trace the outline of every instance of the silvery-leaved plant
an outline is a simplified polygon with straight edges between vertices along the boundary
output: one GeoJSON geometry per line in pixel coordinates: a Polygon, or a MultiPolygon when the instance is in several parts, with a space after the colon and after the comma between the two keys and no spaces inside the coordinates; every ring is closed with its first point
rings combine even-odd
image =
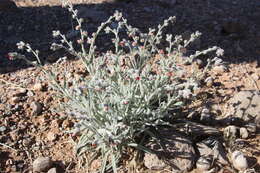
{"type": "MultiPolygon", "coordinates": [[[[201,35],[198,31],[192,34],[189,40],[185,40],[180,36],[174,36],[170,34],[163,35],[163,29],[175,21],[175,17],[171,17],[165,21],[155,29],[149,29],[148,33],[143,33],[136,28],[129,25],[121,13],[117,12],[105,22],[101,23],[96,32],[91,34],[82,29],[83,23],[83,19],[77,17],[77,12],[69,2],[63,1],[72,14],[72,18],[77,21],[77,26],[74,28],[80,32],[80,38],[74,42],[68,39],[59,31],[53,31],[53,36],[61,39],[59,43],[53,43],[51,49],[55,50],[60,49],[65,49],[75,56],[81,59],[90,75],[90,77],[74,81],[72,86],[67,84],[65,80],[62,86],[53,72],[45,71],[50,80],[53,87],[59,92],[61,96],[67,98],[68,102],[65,102],[62,106],[66,113],[74,117],[77,121],[73,130],[73,133],[81,135],[77,147],[77,153],[80,155],[86,153],[94,153],[94,156],[102,158],[102,166],[100,172],[104,172],[110,168],[116,173],[120,157],[127,147],[133,147],[148,152],[152,152],[144,146],[144,136],[149,135],[154,138],[153,130],[162,125],[171,126],[165,118],[178,107],[184,106],[184,100],[189,99],[195,94],[192,92],[200,86],[194,77],[183,78],[185,71],[181,64],[177,61],[177,57],[182,57],[189,44],[201,35]],[[97,48],[96,43],[97,37],[104,34],[114,35],[112,42],[114,45],[114,49],[101,54],[96,53],[97,48]],[[160,48],[162,42],[167,42],[169,46],[164,49],[160,48]],[[80,50],[74,48],[74,44],[80,44],[80,50]],[[118,26],[111,25],[116,22],[118,26]]],[[[195,58],[216,50],[216,56],[213,60],[209,60],[207,67],[211,65],[214,60],[220,60],[216,57],[223,55],[223,50],[216,46],[202,51],[197,51],[185,59],[192,62],[195,58]]],[[[41,67],[38,51],[34,51],[29,44],[22,42],[17,44],[18,48],[31,52],[36,56],[38,63],[33,64],[41,67]]],[[[17,54],[12,54],[12,59],[17,58],[23,59],[30,63],[23,55],[17,54]]]]}

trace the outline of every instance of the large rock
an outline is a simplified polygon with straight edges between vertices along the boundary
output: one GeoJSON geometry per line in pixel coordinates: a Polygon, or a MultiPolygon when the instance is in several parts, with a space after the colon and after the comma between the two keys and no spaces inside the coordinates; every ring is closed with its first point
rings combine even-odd
{"type": "Polygon", "coordinates": [[[246,91],[241,91],[235,95],[233,96],[235,97],[231,98],[228,104],[229,109],[227,110],[230,110],[228,114],[234,116],[234,117],[238,117],[244,120],[245,121],[255,121],[260,114],[260,92],[255,90],[250,90],[246,91]]]}
{"type": "Polygon", "coordinates": [[[163,139],[159,140],[161,141],[161,145],[157,144],[157,142],[156,141],[152,142],[148,145],[150,149],[156,153],[157,154],[152,154],[146,153],[144,159],[144,163],[146,167],[152,170],[161,170],[166,168],[170,168],[172,171],[177,173],[186,172],[192,169],[195,161],[195,151],[192,145],[192,142],[188,139],[179,134],[175,133],[173,129],[162,129],[164,130],[160,130],[160,136],[163,136],[163,139]]]}
{"type": "Polygon", "coordinates": [[[14,2],[10,0],[0,0],[0,12],[3,11],[17,11],[18,9],[18,8],[14,2]]]}

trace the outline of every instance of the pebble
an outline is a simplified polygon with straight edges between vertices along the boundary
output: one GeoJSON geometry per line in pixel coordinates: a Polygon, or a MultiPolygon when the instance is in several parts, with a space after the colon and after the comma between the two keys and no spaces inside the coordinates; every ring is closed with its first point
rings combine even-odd
{"type": "Polygon", "coordinates": [[[27,91],[27,89],[23,88],[21,88],[17,90],[12,93],[12,96],[15,97],[16,96],[17,97],[26,95],[27,91]]]}
{"type": "Polygon", "coordinates": [[[27,96],[31,97],[34,96],[34,92],[30,90],[27,92],[27,96]]]}
{"type": "Polygon", "coordinates": [[[57,138],[57,134],[56,134],[53,132],[48,132],[46,136],[49,141],[55,141],[57,138]]]}
{"type": "Polygon", "coordinates": [[[7,128],[4,126],[0,126],[0,132],[5,132],[7,128]]]}
{"type": "Polygon", "coordinates": [[[33,171],[36,172],[44,172],[48,170],[52,167],[53,163],[51,159],[48,157],[38,157],[35,161],[34,159],[33,166],[33,171]]]}
{"type": "Polygon", "coordinates": [[[215,122],[211,120],[213,120],[211,115],[208,113],[202,113],[200,117],[200,121],[204,124],[210,124],[215,122]]]}
{"type": "Polygon", "coordinates": [[[206,86],[208,87],[212,87],[214,82],[213,78],[211,77],[209,77],[205,79],[206,86]]]}
{"type": "Polygon", "coordinates": [[[239,129],[240,137],[243,139],[247,139],[249,136],[248,130],[245,128],[243,127],[239,129]]]}
{"type": "Polygon", "coordinates": [[[206,124],[208,124],[212,123],[212,117],[210,113],[210,110],[208,108],[204,108],[203,110],[202,108],[200,119],[200,121],[206,124]]]}
{"type": "Polygon", "coordinates": [[[200,157],[196,163],[197,170],[198,169],[202,171],[206,171],[210,169],[211,167],[211,160],[209,158],[201,157],[200,157]]]}
{"type": "Polygon", "coordinates": [[[255,80],[259,80],[260,79],[260,75],[256,73],[252,74],[251,77],[255,80]]]}
{"type": "Polygon", "coordinates": [[[219,65],[221,66],[217,66],[213,67],[213,71],[217,73],[222,73],[227,71],[227,67],[224,65],[219,65]]]}
{"type": "Polygon", "coordinates": [[[230,138],[231,137],[232,138],[236,138],[237,134],[237,127],[232,125],[229,126],[224,129],[224,136],[230,138]]]}
{"type": "Polygon", "coordinates": [[[37,102],[32,102],[30,105],[30,106],[32,110],[32,114],[34,115],[38,115],[42,112],[43,106],[41,103],[37,102]]]}
{"type": "Polygon", "coordinates": [[[42,91],[44,87],[42,83],[37,83],[33,86],[33,90],[36,91],[42,91]]]}
{"type": "Polygon", "coordinates": [[[47,173],[57,173],[57,168],[52,168],[49,170],[48,171],[47,173]]]}
{"type": "Polygon", "coordinates": [[[216,57],[215,60],[214,65],[217,66],[223,65],[224,62],[223,61],[221,58],[216,57]]]}
{"type": "Polygon", "coordinates": [[[233,152],[231,156],[231,160],[235,169],[240,170],[238,171],[243,171],[247,169],[248,167],[248,163],[246,158],[242,152],[236,150],[236,151],[233,152]]]}
{"type": "Polygon", "coordinates": [[[256,133],[257,129],[257,127],[256,123],[249,123],[245,125],[245,129],[246,128],[248,132],[253,133],[253,134],[256,133]]]}
{"type": "Polygon", "coordinates": [[[196,59],[195,62],[198,67],[199,68],[203,68],[204,64],[202,60],[200,59],[196,59]]]}
{"type": "Polygon", "coordinates": [[[16,104],[20,102],[20,97],[14,96],[16,97],[12,97],[11,100],[12,105],[13,104],[16,104]]]}

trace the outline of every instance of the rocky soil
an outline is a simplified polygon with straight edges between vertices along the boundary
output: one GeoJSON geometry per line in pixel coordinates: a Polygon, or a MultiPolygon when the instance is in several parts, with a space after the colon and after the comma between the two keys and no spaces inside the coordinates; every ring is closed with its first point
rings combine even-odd
{"type": "MultiPolygon", "coordinates": [[[[260,137],[259,133],[260,123],[260,96],[259,92],[260,82],[260,70],[259,66],[260,56],[260,3],[256,0],[220,0],[216,1],[212,0],[205,1],[201,0],[134,0],[127,2],[115,2],[111,0],[74,0],[79,10],[79,15],[86,18],[88,32],[93,32],[100,23],[108,18],[116,10],[120,10],[132,25],[146,31],[150,27],[154,27],[169,16],[177,16],[177,23],[172,27],[168,28],[168,32],[176,34],[182,34],[184,37],[197,30],[203,33],[202,37],[196,41],[190,50],[206,48],[215,45],[222,47],[226,51],[223,59],[227,64],[226,68],[221,67],[212,69],[209,73],[211,78],[206,80],[203,87],[198,94],[198,100],[185,109],[183,115],[186,121],[175,121],[174,134],[163,128],[161,132],[165,137],[165,145],[170,147],[165,151],[151,142],[149,146],[157,151],[160,156],[166,155],[171,156],[165,162],[155,155],[144,154],[143,164],[133,162],[130,155],[124,163],[125,168],[120,171],[125,172],[168,172],[188,171],[199,172],[215,172],[230,173],[247,170],[260,172],[260,137]]],[[[58,58],[65,56],[63,52],[52,52],[49,48],[53,41],[52,30],[59,30],[67,35],[71,39],[76,39],[78,35],[66,9],[61,7],[57,1],[51,0],[15,0],[16,5],[4,5],[0,3],[0,136],[0,172],[47,172],[51,173],[60,172],[93,172],[101,164],[97,159],[88,167],[82,166],[87,163],[87,158],[76,158],[73,147],[78,138],[67,132],[74,126],[74,120],[57,110],[58,106],[63,100],[55,97],[55,92],[51,88],[40,70],[29,66],[24,62],[20,60],[11,61],[6,57],[7,53],[17,51],[16,43],[22,40],[29,43],[41,52],[41,56],[46,63],[45,68],[57,71],[61,80],[64,71],[68,71],[70,78],[82,75],[82,66],[78,60],[73,60],[60,63],[54,63],[58,58]]],[[[110,45],[104,41],[100,49],[109,49],[110,45]]],[[[201,57],[202,64],[207,57],[201,57]]],[[[193,70],[193,64],[187,67],[193,70]]]]}

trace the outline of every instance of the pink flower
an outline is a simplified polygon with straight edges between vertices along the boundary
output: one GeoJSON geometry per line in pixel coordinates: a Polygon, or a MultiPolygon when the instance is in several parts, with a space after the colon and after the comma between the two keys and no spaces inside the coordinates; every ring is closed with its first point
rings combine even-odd
{"type": "Polygon", "coordinates": [[[159,52],[159,54],[164,54],[165,53],[164,50],[160,49],[159,52]]]}
{"type": "Polygon", "coordinates": [[[170,77],[174,76],[173,72],[168,72],[167,71],[166,76],[170,77]]]}
{"type": "Polygon", "coordinates": [[[7,57],[10,61],[11,59],[11,61],[15,59],[15,57],[11,54],[9,53],[4,56],[7,57]]]}
{"type": "Polygon", "coordinates": [[[124,106],[125,105],[129,104],[129,102],[125,100],[126,101],[123,101],[124,106]]]}
{"type": "Polygon", "coordinates": [[[122,47],[124,47],[125,46],[125,42],[123,41],[122,41],[118,44],[122,47]]]}

